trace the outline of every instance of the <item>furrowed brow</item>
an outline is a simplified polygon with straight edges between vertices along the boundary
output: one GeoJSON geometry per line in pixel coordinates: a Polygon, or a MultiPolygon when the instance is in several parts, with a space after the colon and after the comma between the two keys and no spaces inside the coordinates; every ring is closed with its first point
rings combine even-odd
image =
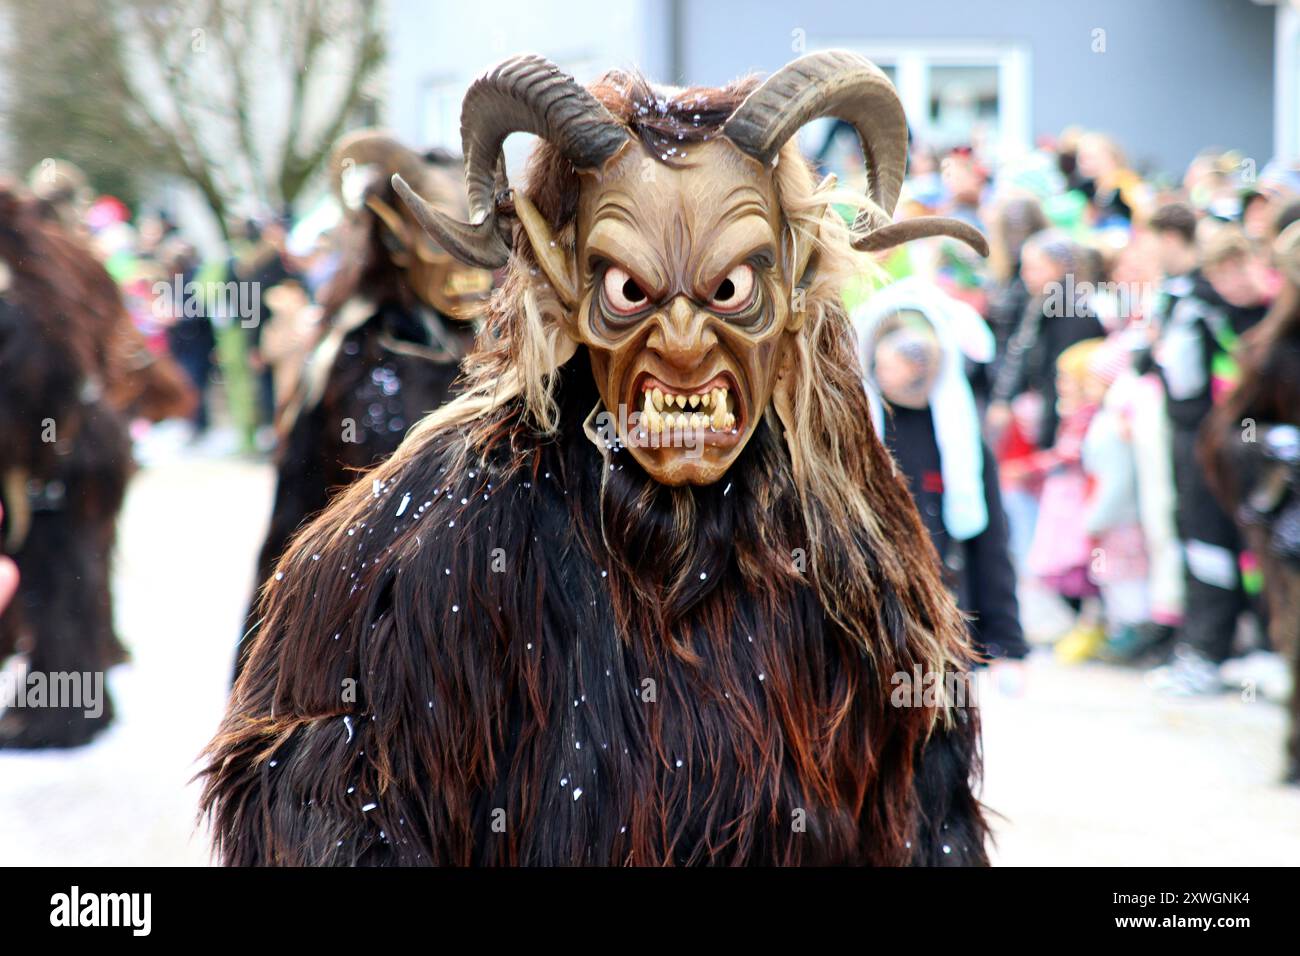
{"type": "Polygon", "coordinates": [[[588,269],[592,270],[598,261],[607,261],[626,271],[651,298],[657,301],[667,292],[668,281],[654,249],[647,248],[643,238],[631,224],[626,224],[620,219],[607,219],[594,226],[586,241],[584,252],[588,269]]]}
{"type": "Polygon", "coordinates": [[[704,250],[692,272],[698,295],[709,296],[730,270],[740,263],[758,259],[770,265],[775,262],[775,242],[770,223],[765,219],[751,214],[729,224],[712,239],[703,245],[704,250]]]}

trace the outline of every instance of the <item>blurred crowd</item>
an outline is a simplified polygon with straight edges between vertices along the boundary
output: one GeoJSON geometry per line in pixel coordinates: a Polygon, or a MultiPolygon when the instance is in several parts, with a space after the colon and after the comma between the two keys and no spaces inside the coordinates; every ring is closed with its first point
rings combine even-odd
{"type": "MultiPolygon", "coordinates": [[[[274,447],[276,407],[288,393],[317,336],[320,311],[314,304],[318,293],[338,268],[337,231],[268,211],[257,217],[237,217],[225,226],[222,255],[203,258],[167,210],[144,208],[135,214],[113,195],[95,195],[83,173],[71,163],[49,161],[31,172],[29,185],[36,196],[63,211],[67,227],[82,235],[118,284],[128,311],[156,354],[170,354],[185,371],[199,396],[187,438],[199,445],[210,438],[214,399],[221,401],[223,422],[234,433],[236,450],[268,452],[274,447]]],[[[231,441],[216,444],[229,450],[231,441]]]]}
{"type": "Polygon", "coordinates": [[[884,408],[881,423],[981,641],[992,658],[1021,657],[1028,651],[1016,606],[1016,581],[1060,597],[1074,622],[1064,634],[1046,635],[1059,659],[1072,664],[1094,658],[1148,668],[1148,681],[1160,692],[1183,695],[1218,693],[1264,681],[1283,698],[1290,680],[1283,659],[1300,637],[1295,585],[1300,558],[1295,460],[1300,391],[1295,252],[1300,218],[1300,168],[1277,163],[1262,167],[1230,151],[1208,150],[1193,159],[1179,183],[1144,177],[1129,165],[1119,144],[1100,132],[1069,130],[1021,159],[993,167],[968,147],[938,153],[915,143],[899,216],[939,213],[965,220],[985,231],[992,247],[986,261],[950,240],[909,245],[880,263],[893,281],[879,292],[865,281],[855,313],[869,389],[884,408]]]}

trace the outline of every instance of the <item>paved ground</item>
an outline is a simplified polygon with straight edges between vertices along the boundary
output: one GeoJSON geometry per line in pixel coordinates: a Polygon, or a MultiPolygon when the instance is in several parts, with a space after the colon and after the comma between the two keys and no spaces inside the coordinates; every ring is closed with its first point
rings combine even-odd
{"type": "MultiPolygon", "coordinates": [[[[92,746],[68,754],[0,755],[0,864],[202,865],[208,861],[206,840],[195,819],[194,758],[211,735],[222,710],[233,648],[252,574],[253,558],[269,505],[271,475],[267,466],[227,459],[173,458],[141,472],[132,485],[122,530],[116,572],[119,627],[135,658],[109,676],[121,714],[116,726],[92,746]]],[[[1232,696],[1196,702],[1161,702],[1146,690],[1139,675],[1099,666],[1064,669],[1045,654],[1032,658],[1019,693],[1000,692],[992,681],[983,690],[986,760],[985,801],[998,813],[996,860],[1002,864],[1293,864],[1300,859],[1300,790],[1277,787],[1284,722],[1279,706],[1232,696]]],[[[1051,610],[1032,603],[1034,622],[1042,629],[1051,610]]]]}

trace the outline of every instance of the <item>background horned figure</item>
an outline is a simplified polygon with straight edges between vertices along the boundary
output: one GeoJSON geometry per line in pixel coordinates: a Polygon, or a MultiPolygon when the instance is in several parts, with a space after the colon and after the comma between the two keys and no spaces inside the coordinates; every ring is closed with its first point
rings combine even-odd
{"type": "MultiPolygon", "coordinates": [[[[330,178],[335,195],[347,212],[344,241],[348,260],[324,293],[320,335],[301,377],[280,415],[281,446],[270,526],[257,560],[257,586],[267,581],[292,532],[365,469],[390,456],[412,424],[448,400],[460,363],[473,341],[472,319],[491,289],[491,275],[484,270],[463,266],[426,237],[392,190],[389,179],[395,174],[406,176],[453,208],[464,208],[463,198],[457,203],[459,162],[445,152],[417,153],[380,130],[360,130],[341,139],[330,156],[330,178]]],[[[235,671],[257,626],[256,596],[245,620],[235,671]]]]}

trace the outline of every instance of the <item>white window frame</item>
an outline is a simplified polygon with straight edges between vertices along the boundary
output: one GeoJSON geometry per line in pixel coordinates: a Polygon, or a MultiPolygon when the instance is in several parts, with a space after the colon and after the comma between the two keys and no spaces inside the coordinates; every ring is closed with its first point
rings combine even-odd
{"type": "Polygon", "coordinates": [[[896,86],[916,139],[927,141],[930,97],[929,68],[933,66],[994,66],[998,72],[998,139],[995,145],[1001,159],[1020,155],[1032,149],[1030,69],[1031,59],[1029,50],[1021,45],[991,41],[986,42],[909,40],[873,40],[868,42],[852,39],[842,39],[826,47],[854,50],[881,66],[893,68],[896,86]]]}
{"type": "Polygon", "coordinates": [[[466,84],[458,77],[443,75],[423,79],[419,86],[418,114],[419,132],[417,141],[420,146],[438,146],[459,154],[461,148],[460,135],[460,112],[466,84]]]}
{"type": "Polygon", "coordinates": [[[1300,156],[1300,69],[1300,12],[1293,1],[1278,3],[1275,30],[1274,155],[1286,161],[1300,156]]]}

